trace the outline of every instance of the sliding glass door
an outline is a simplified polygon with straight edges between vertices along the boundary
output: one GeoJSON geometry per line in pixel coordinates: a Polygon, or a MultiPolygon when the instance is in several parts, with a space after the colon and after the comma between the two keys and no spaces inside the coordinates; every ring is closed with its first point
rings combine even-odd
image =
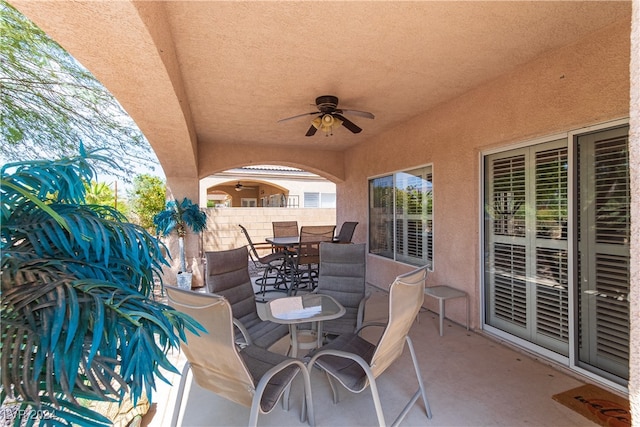
{"type": "Polygon", "coordinates": [[[563,357],[577,356],[571,363],[623,384],[628,379],[629,295],[629,175],[627,126],[577,136],[574,142],[575,160],[570,164],[567,138],[485,156],[484,174],[485,324],[563,357]],[[570,174],[574,174],[574,194],[568,194],[570,174]],[[575,253],[573,266],[569,264],[569,252],[574,247],[575,253]],[[574,217],[569,216],[569,201],[576,207],[574,217]],[[573,313],[569,311],[571,297],[576,309],[573,313]]]}
{"type": "Polygon", "coordinates": [[[579,364],[606,377],[612,376],[628,379],[629,341],[629,273],[630,193],[627,128],[620,128],[581,136],[577,138],[578,173],[580,185],[578,208],[578,278],[577,283],[579,315],[579,364]]]}

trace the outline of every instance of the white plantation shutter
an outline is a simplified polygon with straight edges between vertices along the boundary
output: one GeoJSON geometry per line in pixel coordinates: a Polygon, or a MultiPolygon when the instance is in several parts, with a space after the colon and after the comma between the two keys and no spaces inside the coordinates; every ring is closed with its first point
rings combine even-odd
{"type": "Polygon", "coordinates": [[[427,266],[433,270],[433,175],[431,166],[425,166],[419,168],[369,180],[369,252],[416,266],[427,266]]]}
{"type": "Polygon", "coordinates": [[[568,151],[566,147],[560,147],[547,150],[535,152],[535,204],[536,208],[535,235],[536,240],[535,259],[536,301],[536,333],[550,339],[550,343],[557,339],[555,346],[547,343],[546,347],[567,355],[569,334],[568,323],[568,299],[567,226],[568,204],[567,192],[568,182],[568,151]]]}
{"type": "Polygon", "coordinates": [[[569,165],[568,140],[560,140],[485,156],[485,224],[484,228],[486,325],[507,338],[522,343],[516,337],[526,341],[531,348],[544,354],[551,352],[559,356],[572,357],[571,363],[613,381],[626,384],[629,373],[629,266],[630,194],[627,126],[576,135],[574,165],[569,165]],[[575,169],[575,194],[568,194],[570,172],[575,169]],[[569,264],[569,243],[576,243],[577,252],[573,258],[574,265],[569,264]],[[568,214],[569,201],[575,201],[575,214],[571,219],[568,214]],[[568,272],[577,272],[571,283],[568,272]],[[570,303],[575,303],[576,311],[569,311],[570,303]],[[575,242],[568,242],[569,235],[575,238],[575,242]]]}
{"type": "Polygon", "coordinates": [[[517,245],[497,243],[494,247],[494,268],[495,268],[493,301],[494,305],[494,315],[498,318],[510,323],[521,328],[527,328],[527,298],[526,275],[526,251],[524,245],[517,245]]]}
{"type": "Polygon", "coordinates": [[[554,142],[489,156],[487,160],[487,210],[488,222],[487,249],[489,260],[489,267],[486,272],[486,282],[488,294],[488,324],[555,352],[568,356],[568,311],[567,218],[567,153],[566,140],[554,142]]]}
{"type": "Polygon", "coordinates": [[[629,340],[629,263],[630,191],[628,164],[628,146],[627,129],[623,128],[589,135],[579,138],[580,166],[581,176],[579,249],[581,264],[579,287],[580,321],[580,361],[594,368],[624,379],[628,379],[629,340]]]}

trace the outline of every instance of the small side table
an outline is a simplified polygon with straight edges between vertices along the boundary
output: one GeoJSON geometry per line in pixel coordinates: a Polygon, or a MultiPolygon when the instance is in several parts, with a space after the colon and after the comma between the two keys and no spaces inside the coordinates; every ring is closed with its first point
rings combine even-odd
{"type": "Polygon", "coordinates": [[[265,305],[265,318],[275,323],[288,324],[290,328],[291,346],[291,356],[296,358],[299,348],[307,350],[322,346],[322,321],[339,318],[345,314],[346,310],[342,305],[331,296],[322,294],[309,293],[301,296],[292,296],[273,299],[268,301],[265,305]],[[317,323],[317,330],[315,334],[308,330],[297,331],[297,323],[317,323]]]}
{"type": "Polygon", "coordinates": [[[440,336],[443,336],[443,326],[445,315],[445,300],[464,297],[466,304],[466,329],[469,330],[469,301],[468,294],[464,291],[445,285],[440,286],[427,287],[423,290],[425,295],[435,298],[439,301],[439,328],[440,336]]]}

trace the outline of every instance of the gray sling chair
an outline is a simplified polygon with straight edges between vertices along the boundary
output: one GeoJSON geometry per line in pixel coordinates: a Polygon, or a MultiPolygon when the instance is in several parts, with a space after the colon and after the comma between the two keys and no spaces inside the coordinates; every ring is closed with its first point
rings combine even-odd
{"type": "Polygon", "coordinates": [[[273,237],[294,237],[299,235],[298,225],[297,221],[277,221],[272,223],[273,237]]]}
{"type": "Polygon", "coordinates": [[[281,339],[289,334],[289,329],[287,325],[274,323],[260,319],[257,310],[255,296],[248,269],[248,249],[244,246],[236,249],[221,251],[206,252],[206,270],[205,279],[208,292],[224,296],[229,302],[232,308],[234,323],[238,330],[236,336],[239,343],[253,344],[260,347],[268,348],[281,339]]]}
{"type": "Polygon", "coordinates": [[[271,245],[265,242],[264,244],[254,244],[248,232],[244,226],[239,225],[249,245],[249,256],[255,267],[263,272],[262,277],[255,280],[255,284],[261,288],[254,294],[261,295],[263,301],[265,301],[265,294],[268,292],[278,291],[288,293],[287,279],[285,268],[286,257],[284,252],[273,252],[262,256],[258,253],[258,249],[271,249],[271,245]],[[271,289],[266,288],[271,287],[271,289]]]}
{"type": "Polygon", "coordinates": [[[344,222],[341,227],[339,232],[334,241],[338,243],[351,243],[355,229],[359,222],[344,222]]]}
{"type": "MultiPolygon", "coordinates": [[[[256,426],[259,413],[270,413],[299,372],[303,374],[305,396],[301,414],[301,421],[307,420],[312,427],[315,423],[309,375],[302,361],[279,354],[251,345],[240,349],[236,346],[230,305],[224,297],[218,295],[195,292],[167,286],[168,303],[177,310],[189,315],[201,324],[206,330],[197,335],[185,330],[186,340],[180,345],[187,358],[178,389],[171,426],[177,426],[188,371],[192,371],[193,377],[198,385],[240,405],[250,407],[249,426],[256,426]]],[[[288,402],[284,401],[284,406],[288,411],[288,402]]]]}
{"type": "Polygon", "coordinates": [[[330,337],[346,333],[352,333],[361,327],[364,318],[366,302],[370,295],[366,290],[365,274],[366,270],[366,244],[356,244],[320,243],[320,258],[318,284],[315,292],[333,296],[346,310],[345,315],[337,319],[323,322],[323,332],[330,337]]]}
{"type": "MultiPolygon", "coordinates": [[[[389,317],[380,340],[375,345],[365,340],[356,333],[342,334],[334,340],[309,354],[308,370],[312,369],[314,365],[326,372],[333,392],[334,403],[338,403],[338,396],[334,381],[335,379],[351,392],[358,393],[370,386],[379,426],[386,425],[377,387],[376,380],[387,368],[401,356],[406,341],[410,351],[419,387],[392,425],[398,425],[421,396],[424,403],[427,418],[432,416],[414,348],[408,333],[423,303],[426,274],[426,267],[421,268],[397,277],[390,287],[389,300],[389,317]]],[[[366,322],[362,328],[369,326],[366,322]]],[[[381,324],[372,324],[373,327],[381,324]]]]}
{"type": "Polygon", "coordinates": [[[299,289],[305,287],[311,291],[317,286],[318,271],[320,259],[319,248],[321,242],[331,242],[334,236],[335,226],[302,226],[300,230],[299,242],[295,249],[295,253],[293,257],[294,280],[290,288],[290,294],[295,295],[299,289]]]}

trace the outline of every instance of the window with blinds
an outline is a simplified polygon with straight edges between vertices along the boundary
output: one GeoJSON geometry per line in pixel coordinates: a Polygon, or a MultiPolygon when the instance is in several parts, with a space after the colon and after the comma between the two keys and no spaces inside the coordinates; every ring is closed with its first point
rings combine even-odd
{"type": "Polygon", "coordinates": [[[564,147],[555,147],[550,149],[535,152],[535,269],[534,277],[536,282],[535,299],[536,335],[552,342],[563,343],[552,347],[557,350],[562,346],[561,354],[568,355],[569,324],[568,311],[569,299],[567,236],[568,212],[568,149],[564,147]]]}
{"type": "Polygon", "coordinates": [[[433,188],[431,166],[426,166],[408,171],[404,171],[391,175],[376,178],[369,180],[369,252],[413,265],[420,266],[427,265],[431,270],[433,266],[433,188]]]}
{"type": "Polygon", "coordinates": [[[581,136],[577,139],[580,185],[578,220],[579,228],[578,248],[580,260],[580,278],[578,285],[580,317],[579,321],[580,337],[579,358],[584,367],[615,378],[629,379],[629,316],[630,268],[629,261],[630,213],[630,188],[627,126],[581,136]]]}
{"type": "Polygon", "coordinates": [[[566,140],[562,140],[488,156],[486,160],[485,204],[487,221],[485,226],[486,252],[488,261],[485,273],[485,280],[487,295],[487,323],[500,329],[562,355],[568,355],[569,346],[568,313],[567,217],[568,153],[566,140]]]}
{"type": "Polygon", "coordinates": [[[336,194],[334,193],[304,192],[304,208],[336,208],[336,194]]]}

